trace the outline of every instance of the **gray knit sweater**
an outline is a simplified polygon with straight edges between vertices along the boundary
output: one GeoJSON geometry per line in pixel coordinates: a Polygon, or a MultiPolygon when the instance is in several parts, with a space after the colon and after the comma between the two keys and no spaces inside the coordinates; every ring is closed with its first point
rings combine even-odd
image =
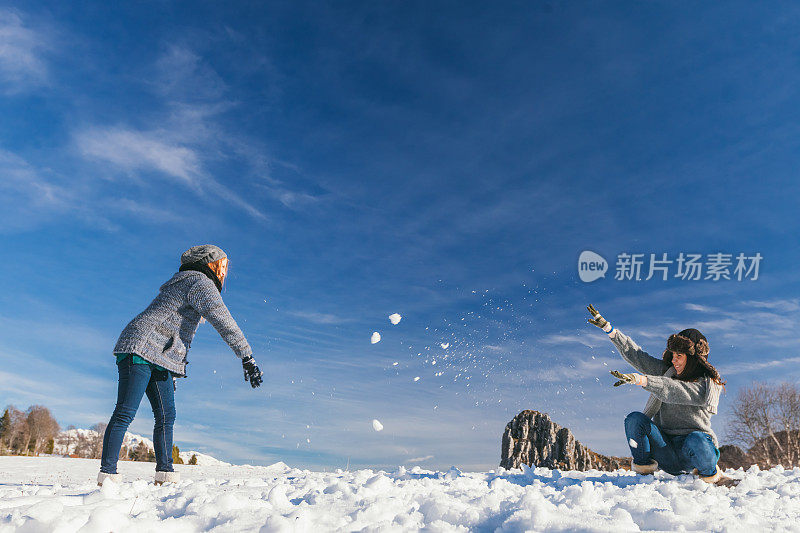
{"type": "Polygon", "coordinates": [[[673,365],[651,356],[624,334],[615,328],[609,333],[609,337],[624,359],[638,371],[647,376],[648,384],[643,388],[657,397],[662,403],[660,408],[653,417],[653,421],[666,435],[685,435],[695,431],[701,431],[709,434],[718,448],[717,436],[711,428],[710,421],[712,415],[716,414],[722,387],[707,376],[693,382],[687,382],[662,375],[673,365]]]}
{"type": "Polygon", "coordinates": [[[130,353],[135,354],[180,376],[186,376],[187,353],[202,316],[214,327],[239,358],[247,357],[252,351],[245,337],[228,310],[216,286],[205,274],[195,271],[184,271],[177,273],[160,287],[160,292],[147,308],[130,322],[123,330],[114,349],[114,353],[130,353]]]}

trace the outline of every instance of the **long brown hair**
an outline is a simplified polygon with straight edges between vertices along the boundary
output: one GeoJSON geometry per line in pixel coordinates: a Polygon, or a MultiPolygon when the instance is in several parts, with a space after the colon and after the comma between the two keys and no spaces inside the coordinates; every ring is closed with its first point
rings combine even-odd
{"type": "Polygon", "coordinates": [[[671,365],[673,352],[681,353],[686,355],[686,365],[683,371],[673,378],[684,381],[696,381],[702,377],[707,376],[716,383],[724,387],[726,383],[716,369],[706,360],[711,349],[705,336],[693,327],[670,336],[667,342],[667,347],[662,356],[662,360],[671,365]]]}

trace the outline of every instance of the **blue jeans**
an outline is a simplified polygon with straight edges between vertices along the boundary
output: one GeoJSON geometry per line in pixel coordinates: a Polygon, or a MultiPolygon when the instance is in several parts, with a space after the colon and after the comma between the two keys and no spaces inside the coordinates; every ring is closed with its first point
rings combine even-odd
{"type": "Polygon", "coordinates": [[[169,371],[158,370],[147,364],[133,364],[130,356],[117,363],[119,378],[117,403],[104,434],[101,464],[101,472],[116,474],[118,459],[124,436],[137,411],[142,398],[146,394],[152,407],[155,420],[153,437],[156,459],[156,471],[173,472],[172,460],[173,426],[176,414],[175,410],[173,380],[169,371]]]}
{"type": "Polygon", "coordinates": [[[651,464],[653,460],[657,461],[660,468],[673,475],[690,471],[695,467],[701,476],[710,476],[715,474],[720,452],[715,446],[710,435],[701,431],[695,431],[685,435],[668,435],[663,433],[653,421],[641,412],[632,412],[625,418],[625,431],[631,451],[634,463],[641,465],[651,464]]]}

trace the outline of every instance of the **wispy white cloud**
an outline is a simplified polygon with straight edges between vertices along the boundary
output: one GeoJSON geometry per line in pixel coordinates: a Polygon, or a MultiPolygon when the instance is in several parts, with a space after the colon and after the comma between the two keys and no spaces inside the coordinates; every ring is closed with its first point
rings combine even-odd
{"type": "Polygon", "coordinates": [[[684,304],[686,309],[689,310],[708,313],[711,312],[716,312],[719,310],[713,307],[704,305],[691,303],[684,304]]]}
{"type": "Polygon", "coordinates": [[[151,205],[144,201],[121,197],[109,197],[98,191],[92,178],[65,176],[48,169],[38,167],[16,154],[0,148],[0,232],[8,232],[30,227],[55,219],[59,216],[69,215],[89,222],[93,227],[113,231],[119,227],[110,221],[122,212],[149,222],[174,222],[184,220],[182,214],[151,205]]]}
{"type": "Polygon", "coordinates": [[[157,132],[142,132],[129,129],[97,127],[78,132],[75,137],[78,148],[83,156],[112,163],[128,171],[139,170],[155,170],[195,187],[199,187],[203,172],[197,152],[191,148],[166,140],[157,132]]]}
{"type": "Polygon", "coordinates": [[[290,311],[289,314],[316,324],[340,324],[349,322],[353,319],[344,318],[336,315],[316,312],[298,311],[290,311]]]}
{"type": "Polygon", "coordinates": [[[295,209],[319,201],[319,198],[306,193],[295,192],[287,189],[279,188],[272,188],[270,191],[271,195],[280,201],[286,208],[295,209]]]}
{"type": "Polygon", "coordinates": [[[800,310],[800,299],[794,298],[796,299],[780,299],[768,301],[748,301],[742,302],[743,305],[753,307],[785,312],[792,312],[800,310]]]}
{"type": "Polygon", "coordinates": [[[427,456],[417,457],[411,458],[406,460],[405,463],[415,463],[422,462],[430,460],[434,458],[434,455],[425,455],[427,456]]]}
{"type": "MultiPolygon", "coordinates": [[[[265,215],[252,198],[246,199],[232,188],[216,179],[208,169],[211,163],[242,156],[241,146],[247,142],[230,133],[223,126],[219,116],[236,105],[225,98],[227,87],[222,78],[193,51],[183,46],[171,45],[162,55],[142,83],[160,97],[163,111],[155,110],[149,122],[158,124],[157,128],[143,128],[126,125],[113,126],[96,124],[74,131],[74,143],[79,154],[86,159],[110,165],[111,169],[125,172],[140,179],[147,179],[142,173],[153,172],[167,177],[190,188],[199,196],[213,195],[243,210],[256,219],[266,219],[265,215]]],[[[286,189],[281,200],[285,205],[293,205],[307,201],[303,196],[286,189]]]]}
{"type": "Polygon", "coordinates": [[[15,93],[33,87],[39,86],[46,83],[48,78],[48,69],[42,54],[51,46],[46,37],[27,26],[20,13],[15,10],[7,9],[0,9],[0,84],[7,93],[15,93]]]}
{"type": "Polygon", "coordinates": [[[228,87],[222,77],[202,60],[197,53],[185,46],[171,44],[155,63],[155,76],[146,82],[151,84],[157,92],[174,102],[201,101],[208,101],[217,102],[223,99],[228,87]]]}
{"type": "Polygon", "coordinates": [[[538,341],[544,344],[564,344],[575,343],[583,345],[590,348],[594,348],[597,344],[596,342],[591,342],[584,336],[576,334],[552,334],[544,337],[538,341]]]}
{"type": "Polygon", "coordinates": [[[518,372],[513,379],[514,383],[520,381],[534,383],[538,381],[545,382],[561,382],[570,383],[580,380],[590,378],[595,378],[602,375],[606,375],[609,370],[613,369],[617,366],[624,365],[624,361],[603,357],[589,357],[567,364],[551,365],[543,368],[518,372]]]}
{"type": "Polygon", "coordinates": [[[57,207],[67,204],[71,195],[70,191],[46,178],[43,173],[17,154],[0,149],[0,173],[2,177],[0,181],[0,189],[9,194],[23,195],[29,202],[39,206],[45,206],[50,208],[57,207]]]}
{"type": "Polygon", "coordinates": [[[788,357],[781,359],[774,359],[747,361],[735,363],[721,364],[717,367],[723,376],[761,371],[769,369],[778,369],[790,365],[795,365],[800,362],[800,357],[788,357]]]}

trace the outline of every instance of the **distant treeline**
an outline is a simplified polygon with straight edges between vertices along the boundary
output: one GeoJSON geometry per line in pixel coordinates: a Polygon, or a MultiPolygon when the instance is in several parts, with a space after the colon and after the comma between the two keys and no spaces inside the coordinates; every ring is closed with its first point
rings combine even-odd
{"type": "Polygon", "coordinates": [[[35,405],[30,407],[24,412],[13,406],[8,406],[0,420],[0,454],[27,455],[37,455],[41,453],[52,453],[55,444],[54,440],[60,431],[60,426],[46,407],[35,405]]]}
{"type": "MultiPolygon", "coordinates": [[[[63,432],[48,408],[40,405],[34,405],[23,411],[10,404],[5,410],[0,420],[0,455],[20,455],[59,454],[74,457],[100,459],[102,452],[103,437],[107,423],[98,423],[92,426],[89,431],[77,430],[74,426],[70,426],[63,432]]],[[[123,446],[120,451],[120,459],[136,461],[155,462],[155,452],[141,440],[136,446],[131,447],[123,446]]],[[[173,464],[183,464],[178,446],[172,446],[173,464]]],[[[197,464],[197,457],[193,454],[188,464],[197,464]]]]}

